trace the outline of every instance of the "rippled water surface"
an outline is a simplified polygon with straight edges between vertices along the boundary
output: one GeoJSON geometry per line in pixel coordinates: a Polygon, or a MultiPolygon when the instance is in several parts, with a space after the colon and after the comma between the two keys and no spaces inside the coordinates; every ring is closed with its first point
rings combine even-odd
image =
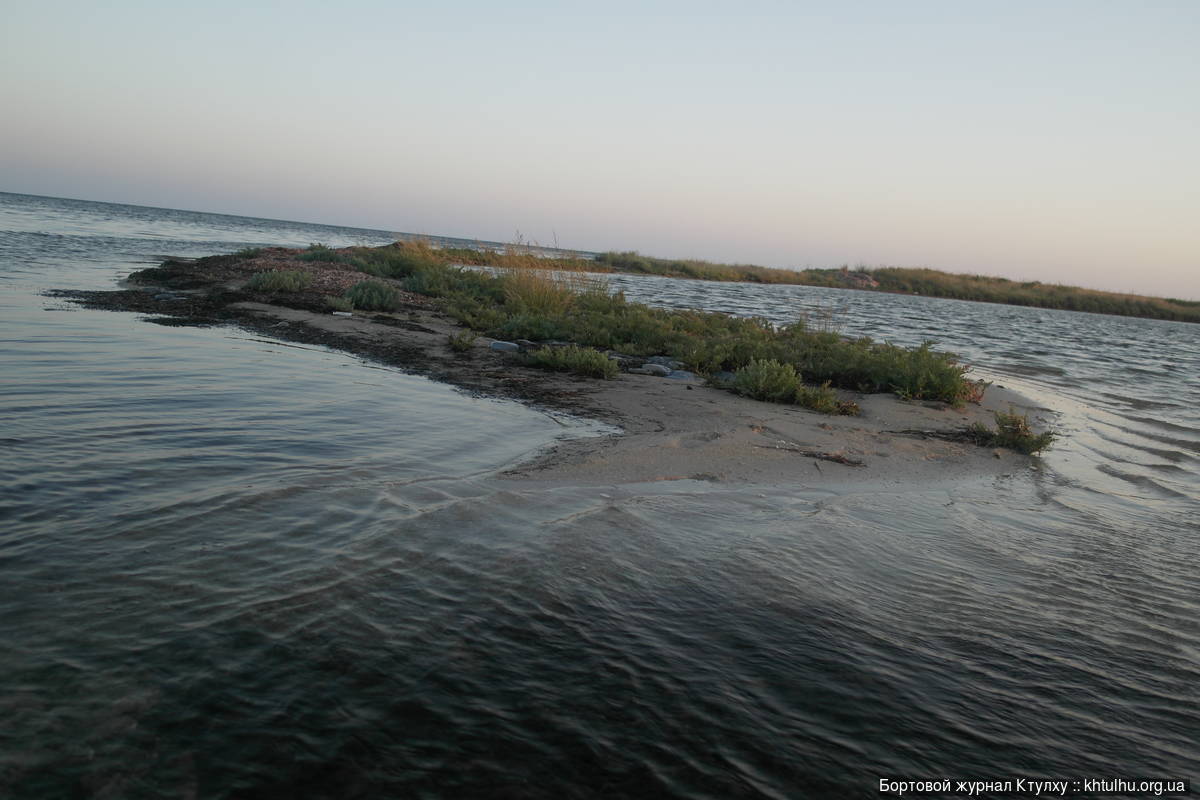
{"type": "Polygon", "coordinates": [[[909,345],[930,338],[970,359],[987,376],[1037,398],[1044,418],[1067,436],[1033,471],[897,494],[686,482],[614,487],[535,487],[496,479],[495,473],[561,436],[594,435],[598,426],[476,397],[332,352],[262,339],[235,329],[166,328],[130,315],[78,309],[40,294],[50,288],[100,288],[161,255],[200,255],[260,244],[385,243],[390,233],[0,194],[0,633],[0,797],[875,797],[879,777],[1039,775],[1200,777],[1200,540],[1196,522],[1200,485],[1200,326],[846,291],[613,277],[632,298],[827,324],[909,345]]]}

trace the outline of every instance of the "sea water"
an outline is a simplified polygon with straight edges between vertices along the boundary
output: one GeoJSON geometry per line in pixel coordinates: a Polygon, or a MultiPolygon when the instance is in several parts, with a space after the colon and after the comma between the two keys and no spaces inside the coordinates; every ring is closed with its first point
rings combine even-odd
{"type": "Polygon", "coordinates": [[[633,300],[811,322],[909,345],[931,338],[976,365],[977,373],[1032,396],[1063,439],[1030,470],[903,492],[698,483],[545,487],[503,480],[495,474],[564,436],[603,434],[601,426],[480,397],[318,347],[302,347],[232,328],[161,327],[133,314],[86,310],[43,294],[46,290],[110,288],[127,273],[170,256],[199,256],[261,245],[384,244],[394,233],[0,193],[0,797],[878,797],[879,779],[1200,776],[1200,529],[1200,326],[852,291],[611,276],[633,300]]]}

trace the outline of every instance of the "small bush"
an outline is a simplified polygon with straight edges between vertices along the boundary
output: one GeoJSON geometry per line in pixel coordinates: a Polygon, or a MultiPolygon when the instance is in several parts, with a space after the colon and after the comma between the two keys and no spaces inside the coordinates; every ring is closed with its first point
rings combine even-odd
{"type": "Polygon", "coordinates": [[[973,424],[968,430],[978,444],[985,446],[1008,448],[1029,455],[1034,454],[1050,446],[1057,437],[1054,433],[1048,431],[1040,434],[1034,434],[1029,424],[1027,416],[1018,414],[1010,408],[1009,413],[995,412],[996,431],[992,431],[980,423],[973,424]]]}
{"type": "Polygon", "coordinates": [[[401,307],[403,303],[399,291],[393,287],[378,281],[368,280],[356,284],[348,289],[343,296],[356,308],[367,310],[393,311],[401,307]]]}
{"type": "Polygon", "coordinates": [[[447,337],[450,348],[457,353],[464,353],[469,351],[472,347],[476,339],[475,333],[470,330],[465,330],[455,335],[451,335],[447,337]]]}
{"type": "Polygon", "coordinates": [[[250,291],[269,292],[294,292],[301,291],[311,285],[312,277],[310,273],[298,270],[280,270],[255,273],[248,281],[245,288],[250,291]]]}
{"type": "Polygon", "coordinates": [[[354,303],[349,299],[345,297],[333,296],[326,295],[324,299],[327,305],[335,311],[340,311],[349,312],[354,310],[354,303]]]}
{"type": "Polygon", "coordinates": [[[547,347],[534,351],[527,356],[527,362],[535,366],[555,371],[563,371],[594,378],[614,379],[619,371],[617,363],[597,350],[572,345],[565,347],[547,347]]]}
{"type": "Polygon", "coordinates": [[[830,386],[829,381],[818,387],[812,387],[801,385],[796,390],[793,402],[798,405],[821,413],[854,416],[860,414],[861,410],[857,404],[851,401],[843,401],[839,399],[836,393],[830,386]]]}
{"type": "Polygon", "coordinates": [[[753,360],[747,365],[736,371],[733,383],[733,390],[737,393],[756,399],[772,402],[793,402],[801,388],[800,379],[792,365],[769,360],[753,360]]]}

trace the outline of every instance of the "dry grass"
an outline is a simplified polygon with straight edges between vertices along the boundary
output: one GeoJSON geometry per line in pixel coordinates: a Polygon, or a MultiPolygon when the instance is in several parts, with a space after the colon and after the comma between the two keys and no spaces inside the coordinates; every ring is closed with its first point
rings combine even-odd
{"type": "Polygon", "coordinates": [[[608,294],[607,281],[587,272],[578,259],[547,259],[538,255],[534,245],[527,245],[519,239],[515,242],[508,244],[492,266],[502,272],[506,300],[522,312],[543,315],[559,315],[568,311],[579,296],[594,293],[608,294]]]}

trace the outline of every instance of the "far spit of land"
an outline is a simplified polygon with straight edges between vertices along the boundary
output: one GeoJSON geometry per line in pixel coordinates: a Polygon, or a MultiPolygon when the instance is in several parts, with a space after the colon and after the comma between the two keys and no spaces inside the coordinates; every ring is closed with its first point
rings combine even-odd
{"type": "MultiPolygon", "coordinates": [[[[1200,302],[1103,291],[1037,281],[1020,282],[998,277],[948,273],[932,269],[889,267],[790,270],[739,264],[723,264],[693,259],[668,259],[645,256],[634,252],[609,252],[586,258],[544,258],[545,266],[720,281],[740,281],[771,284],[789,284],[919,295],[933,297],[1200,323],[1200,302]]],[[[440,252],[460,263],[488,266],[506,266],[505,261],[513,257],[514,248],[504,252],[482,249],[452,248],[440,252]]]]}

